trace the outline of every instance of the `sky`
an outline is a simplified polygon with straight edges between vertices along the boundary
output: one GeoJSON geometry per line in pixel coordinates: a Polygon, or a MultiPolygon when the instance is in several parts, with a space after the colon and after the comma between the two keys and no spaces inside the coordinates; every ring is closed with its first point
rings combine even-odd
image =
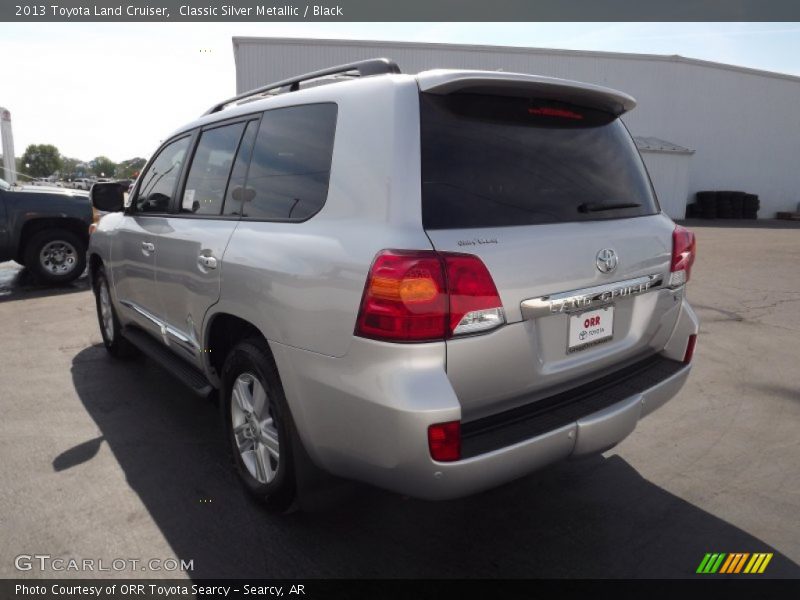
{"type": "Polygon", "coordinates": [[[65,156],[86,160],[103,155],[117,162],[137,156],[148,157],[173,130],[203,113],[211,104],[235,94],[235,72],[231,37],[236,36],[297,37],[455,43],[679,55],[800,76],[800,23],[280,23],[117,23],[113,24],[71,23],[21,24],[1,23],[0,32],[0,105],[11,111],[16,154],[20,157],[29,144],[53,143],[65,156]]]}

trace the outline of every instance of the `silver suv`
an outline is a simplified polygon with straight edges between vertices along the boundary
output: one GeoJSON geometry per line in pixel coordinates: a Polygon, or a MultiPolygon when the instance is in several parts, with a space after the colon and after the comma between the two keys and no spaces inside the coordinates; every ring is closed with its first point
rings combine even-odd
{"type": "Polygon", "coordinates": [[[230,448],[244,486],[274,509],[285,509],[295,498],[301,465],[429,500],[458,497],[501,484],[561,459],[606,451],[631,433],[638,421],[675,395],[687,379],[699,324],[684,295],[695,254],[694,236],[662,213],[638,151],[619,117],[636,104],[629,95],[597,86],[525,74],[445,70],[406,75],[384,58],[346,65],[278,82],[222,102],[169,137],[148,162],[125,204],[117,184],[96,184],[91,192],[97,209],[108,211],[90,240],[89,261],[104,344],[114,357],[139,350],[154,358],[202,396],[218,390],[230,448]]]}

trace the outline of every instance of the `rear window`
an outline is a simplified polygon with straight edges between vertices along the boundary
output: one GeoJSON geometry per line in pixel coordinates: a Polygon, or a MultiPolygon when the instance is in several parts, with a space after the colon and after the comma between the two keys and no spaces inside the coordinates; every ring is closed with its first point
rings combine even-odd
{"type": "Polygon", "coordinates": [[[621,121],[608,113],[561,103],[525,98],[467,94],[439,95],[421,94],[422,211],[424,227],[428,229],[476,228],[551,223],[632,217],[655,214],[658,209],[649,179],[634,143],[621,121]]]}

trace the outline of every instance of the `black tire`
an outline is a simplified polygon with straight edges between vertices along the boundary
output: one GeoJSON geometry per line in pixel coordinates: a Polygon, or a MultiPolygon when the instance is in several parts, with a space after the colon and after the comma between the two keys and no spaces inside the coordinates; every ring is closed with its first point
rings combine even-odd
{"type": "Polygon", "coordinates": [[[97,269],[93,279],[96,307],[99,327],[105,348],[113,357],[121,359],[138,355],[137,349],[126,339],[121,334],[121,326],[110,298],[110,289],[107,277],[102,266],[97,269]],[[104,319],[102,303],[103,285],[108,295],[110,318],[109,331],[107,331],[104,319]]]}
{"type": "Polygon", "coordinates": [[[716,206],[717,218],[724,219],[729,219],[733,217],[731,198],[732,192],[721,191],[716,194],[716,206]]]}
{"type": "MultiPolygon", "coordinates": [[[[240,480],[250,494],[264,504],[269,511],[282,512],[290,508],[296,498],[296,479],[293,446],[295,430],[275,363],[265,341],[258,338],[250,338],[236,345],[227,356],[222,372],[221,407],[228,449],[240,480]],[[234,429],[232,403],[237,402],[234,398],[233,389],[237,381],[254,375],[267,394],[264,406],[268,406],[268,415],[277,434],[279,452],[277,459],[267,452],[266,459],[274,473],[272,478],[261,482],[250,468],[265,475],[264,466],[259,470],[255,456],[257,451],[252,451],[249,462],[253,467],[246,464],[239,444],[253,443],[253,430],[249,430],[250,438],[242,431],[238,441],[234,429]]],[[[262,450],[266,451],[266,444],[261,444],[262,450]]],[[[257,413],[255,408],[250,415],[257,413]]]]}
{"type": "Polygon", "coordinates": [[[65,284],[75,280],[84,272],[86,265],[86,246],[84,240],[74,233],[67,230],[54,228],[41,231],[33,235],[27,243],[24,250],[24,262],[35,278],[42,282],[50,284],[65,284]],[[42,258],[42,254],[45,248],[52,248],[55,255],[62,257],[60,261],[42,258]]]}
{"type": "Polygon", "coordinates": [[[701,191],[696,193],[696,200],[698,207],[704,210],[710,207],[716,207],[716,192],[710,191],[701,191]]]}
{"type": "Polygon", "coordinates": [[[731,195],[731,206],[735,216],[738,212],[740,215],[743,209],[745,194],[744,192],[736,192],[731,195]]]}
{"type": "Polygon", "coordinates": [[[747,212],[757,211],[760,207],[760,201],[758,196],[754,194],[745,194],[743,202],[743,210],[747,212]]]}

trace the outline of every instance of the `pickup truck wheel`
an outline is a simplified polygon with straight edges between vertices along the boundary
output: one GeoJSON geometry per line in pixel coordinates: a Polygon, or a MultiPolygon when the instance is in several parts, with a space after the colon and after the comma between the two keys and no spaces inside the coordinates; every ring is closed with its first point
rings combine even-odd
{"type": "Polygon", "coordinates": [[[121,327],[112,303],[108,281],[104,269],[100,266],[94,277],[94,288],[97,312],[100,329],[104,345],[109,353],[116,358],[124,358],[135,355],[137,351],[133,345],[121,335],[121,327]]]}
{"type": "Polygon", "coordinates": [[[52,284],[61,284],[68,283],[78,278],[84,271],[86,264],[86,250],[84,242],[73,232],[60,229],[49,229],[34,234],[28,242],[25,249],[25,264],[39,280],[52,284]]]}
{"type": "Polygon", "coordinates": [[[293,425],[276,367],[263,340],[252,339],[240,343],[232,349],[227,358],[222,373],[222,400],[221,404],[227,437],[234,464],[241,480],[247,490],[270,510],[284,511],[292,505],[295,497],[295,478],[292,445],[293,425]]]}

